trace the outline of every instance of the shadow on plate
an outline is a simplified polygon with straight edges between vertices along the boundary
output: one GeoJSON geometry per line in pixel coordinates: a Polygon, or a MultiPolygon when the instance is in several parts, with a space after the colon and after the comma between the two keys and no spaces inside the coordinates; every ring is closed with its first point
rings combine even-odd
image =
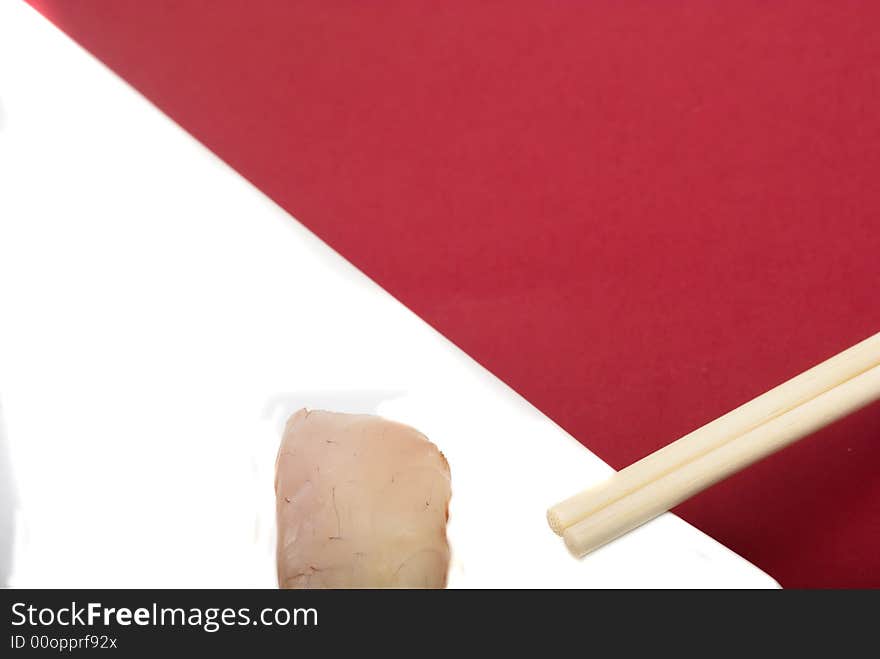
{"type": "Polygon", "coordinates": [[[287,420],[293,413],[302,408],[325,410],[358,414],[376,414],[381,403],[401,397],[405,392],[401,390],[343,390],[341,391],[304,391],[276,394],[267,400],[263,415],[264,419],[272,419],[279,436],[282,434],[287,420]]]}
{"type": "Polygon", "coordinates": [[[2,403],[0,403],[0,587],[7,587],[11,574],[14,539],[14,517],[16,505],[15,493],[13,484],[11,458],[3,419],[2,403]]]}

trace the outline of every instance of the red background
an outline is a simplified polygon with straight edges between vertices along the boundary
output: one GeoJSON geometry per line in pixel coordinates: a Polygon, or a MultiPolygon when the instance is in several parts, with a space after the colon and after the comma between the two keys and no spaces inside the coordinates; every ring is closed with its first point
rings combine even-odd
{"type": "MultiPolygon", "coordinates": [[[[618,469],[880,328],[880,2],[379,2],[176,2],[32,0],[35,6],[317,234],[618,469]]],[[[768,571],[785,586],[880,586],[880,409],[876,405],[751,468],[681,506],[676,512],[768,571]]]]}

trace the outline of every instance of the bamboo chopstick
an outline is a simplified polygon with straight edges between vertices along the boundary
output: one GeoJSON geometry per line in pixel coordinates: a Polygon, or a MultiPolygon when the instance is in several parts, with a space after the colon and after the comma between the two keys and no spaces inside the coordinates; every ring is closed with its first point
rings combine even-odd
{"type": "Polygon", "coordinates": [[[709,452],[668,472],[664,475],[612,503],[568,528],[564,533],[565,544],[574,555],[582,556],[661,514],[697,493],[740,470],[833,422],[875,401],[880,400],[880,366],[876,366],[867,371],[709,452]]]}
{"type": "Polygon", "coordinates": [[[547,511],[547,520],[554,532],[561,535],[566,529],[594,513],[668,473],[677,467],[701,456],[824,393],[836,386],[880,364],[880,332],[795,377],[625,468],[606,481],[583,491],[555,505],[547,511]]]}

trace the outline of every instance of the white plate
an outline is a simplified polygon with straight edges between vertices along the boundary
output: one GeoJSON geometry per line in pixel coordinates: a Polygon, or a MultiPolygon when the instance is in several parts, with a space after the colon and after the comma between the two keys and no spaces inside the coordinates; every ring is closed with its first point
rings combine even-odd
{"type": "MultiPolygon", "coordinates": [[[[0,359],[0,389],[17,504],[10,585],[44,587],[275,587],[272,466],[284,417],[300,405],[380,414],[417,426],[442,448],[452,466],[453,494],[449,532],[454,554],[451,587],[773,587],[772,579],[712,539],[669,514],[578,562],[545,525],[545,507],[611,472],[608,466],[369,280],[26,5],[0,1],[0,359]]],[[[2,461],[0,494],[7,517],[13,501],[2,461]]]]}

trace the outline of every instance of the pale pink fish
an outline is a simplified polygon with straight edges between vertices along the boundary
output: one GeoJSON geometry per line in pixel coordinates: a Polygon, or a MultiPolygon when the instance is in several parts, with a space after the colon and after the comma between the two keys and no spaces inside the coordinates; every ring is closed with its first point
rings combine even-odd
{"type": "Polygon", "coordinates": [[[451,490],[449,465],[440,450],[415,429],[371,415],[354,415],[302,409],[288,420],[276,463],[277,541],[277,565],[280,588],[445,588],[450,555],[446,527],[451,490]]]}

